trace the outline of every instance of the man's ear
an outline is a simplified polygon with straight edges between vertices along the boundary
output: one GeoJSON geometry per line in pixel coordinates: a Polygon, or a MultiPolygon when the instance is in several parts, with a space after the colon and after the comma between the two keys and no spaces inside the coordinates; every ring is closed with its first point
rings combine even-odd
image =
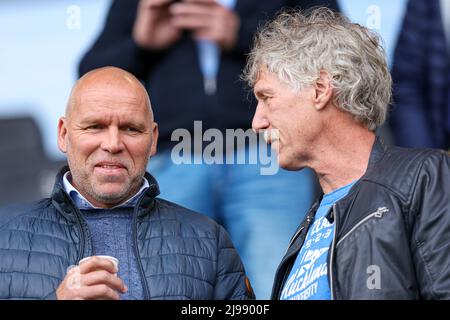
{"type": "Polygon", "coordinates": [[[66,142],[67,134],[67,120],[65,117],[61,117],[59,120],[58,125],[58,146],[62,153],[67,153],[67,146],[66,142]]]}
{"type": "Polygon", "coordinates": [[[314,103],[316,110],[321,110],[325,108],[331,101],[333,96],[333,92],[332,79],[329,73],[324,70],[320,70],[319,78],[316,82],[315,87],[315,92],[314,103]]]}
{"type": "Polygon", "coordinates": [[[157,148],[158,137],[159,135],[158,125],[155,121],[153,124],[152,135],[152,140],[150,150],[150,157],[156,154],[157,148]]]}

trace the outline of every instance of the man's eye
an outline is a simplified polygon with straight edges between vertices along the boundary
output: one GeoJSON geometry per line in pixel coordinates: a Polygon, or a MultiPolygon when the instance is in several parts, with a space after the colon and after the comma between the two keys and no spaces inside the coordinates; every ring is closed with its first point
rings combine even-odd
{"type": "Polygon", "coordinates": [[[139,132],[139,129],[132,127],[126,127],[125,130],[126,132],[130,132],[134,133],[139,132]]]}
{"type": "Polygon", "coordinates": [[[101,129],[101,126],[99,125],[91,125],[85,128],[88,130],[96,130],[101,129]]]}

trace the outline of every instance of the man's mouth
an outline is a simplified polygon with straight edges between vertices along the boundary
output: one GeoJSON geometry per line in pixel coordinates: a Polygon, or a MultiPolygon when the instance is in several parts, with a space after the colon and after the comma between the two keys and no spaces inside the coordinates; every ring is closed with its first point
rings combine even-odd
{"type": "Polygon", "coordinates": [[[100,162],[95,165],[96,168],[100,168],[106,170],[118,170],[127,168],[123,165],[123,164],[115,162],[100,162]]]}

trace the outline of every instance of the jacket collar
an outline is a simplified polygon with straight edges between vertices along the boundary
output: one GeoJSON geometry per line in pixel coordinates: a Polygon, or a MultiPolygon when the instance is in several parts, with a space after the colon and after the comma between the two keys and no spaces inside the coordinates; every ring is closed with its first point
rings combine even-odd
{"type": "Polygon", "coordinates": [[[372,171],[373,169],[376,165],[384,156],[388,148],[382,138],[378,136],[377,135],[370,155],[368,166],[366,172],[362,178],[372,171]]]}
{"type": "MultiPolygon", "coordinates": [[[[63,185],[63,177],[66,172],[70,170],[68,166],[64,166],[59,172],[56,177],[51,197],[53,205],[69,220],[74,221],[75,217],[75,206],[69,195],[65,191],[63,185]]],[[[159,186],[155,178],[147,172],[146,172],[144,176],[147,180],[150,186],[142,193],[138,202],[140,208],[144,209],[153,206],[154,198],[160,194],[159,186]]],[[[139,216],[144,215],[148,210],[139,210],[139,216]]]]}
{"type": "MultiPolygon", "coordinates": [[[[65,191],[70,197],[75,204],[79,209],[99,209],[94,205],[88,200],[74,187],[70,181],[70,172],[66,172],[63,176],[63,186],[65,191]]],[[[134,207],[137,203],[141,194],[143,194],[145,190],[149,187],[149,183],[145,177],[143,179],[143,183],[140,189],[130,198],[122,203],[117,205],[110,209],[129,207],[127,208],[134,207]]]]}

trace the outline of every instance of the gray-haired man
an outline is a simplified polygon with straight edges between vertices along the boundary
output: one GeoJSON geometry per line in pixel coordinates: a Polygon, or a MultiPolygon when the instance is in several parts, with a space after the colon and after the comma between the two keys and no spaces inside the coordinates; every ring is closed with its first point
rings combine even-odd
{"type": "Polygon", "coordinates": [[[417,149],[387,148],[375,134],[375,129],[384,122],[391,97],[391,79],[378,37],[364,27],[350,22],[345,18],[326,9],[319,9],[306,16],[298,12],[283,13],[259,31],[244,76],[254,89],[258,104],[252,125],[256,131],[277,129],[277,134],[266,134],[267,140],[279,153],[280,166],[289,170],[300,170],[308,166],[316,172],[324,195],[312,208],[297,230],[277,271],[272,294],[273,299],[431,299],[450,298],[450,158],[444,151],[417,149]]]}

